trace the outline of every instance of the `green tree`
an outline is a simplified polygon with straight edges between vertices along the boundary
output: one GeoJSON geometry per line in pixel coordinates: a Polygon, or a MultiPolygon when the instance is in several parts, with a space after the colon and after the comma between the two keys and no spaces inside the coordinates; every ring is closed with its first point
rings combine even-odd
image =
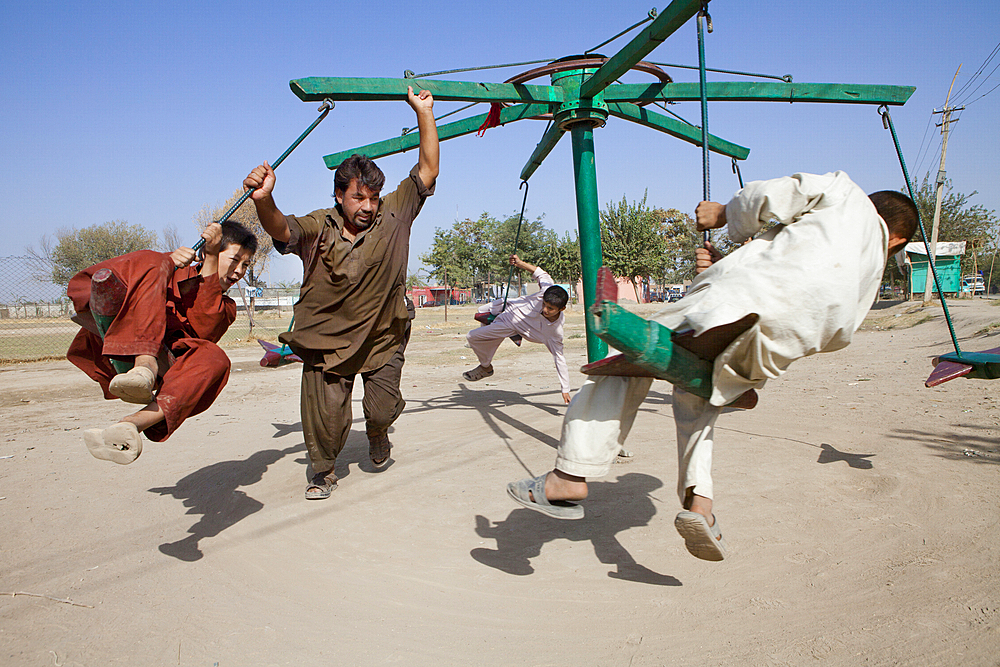
{"type": "Polygon", "coordinates": [[[601,226],[601,238],[604,263],[616,276],[628,278],[638,294],[637,278],[661,275],[666,247],[661,225],[662,219],[655,209],[649,208],[646,203],[646,193],[641,200],[630,205],[625,197],[617,205],[609,203],[606,209],[600,212],[601,226]]]}
{"type": "Polygon", "coordinates": [[[49,280],[64,287],[76,273],[88,267],[111,258],[139,250],[157,247],[158,237],[156,233],[139,225],[134,225],[122,220],[114,220],[101,224],[97,224],[80,230],[72,229],[59,229],[53,239],[43,236],[38,251],[31,247],[26,250],[39,268],[34,277],[43,280],[49,280]]]}
{"type": "Polygon", "coordinates": [[[550,274],[556,282],[574,285],[582,275],[582,269],[578,234],[573,234],[566,232],[562,238],[553,234],[541,264],[550,274]]]}
{"type": "MultiPolygon", "coordinates": [[[[939,229],[939,241],[965,241],[967,245],[966,253],[961,259],[961,270],[963,275],[972,273],[975,266],[982,270],[984,264],[988,267],[991,258],[998,247],[998,235],[1000,235],[1000,221],[995,210],[990,210],[979,204],[972,204],[968,201],[976,195],[977,191],[965,194],[954,191],[951,179],[946,179],[944,184],[939,229]]],[[[930,181],[929,172],[916,192],[916,201],[924,227],[929,238],[933,221],[936,200],[936,184],[930,181]]],[[[920,242],[919,230],[913,239],[920,242]]]]}
{"type": "Polygon", "coordinates": [[[665,210],[655,209],[660,221],[660,232],[663,242],[663,253],[657,276],[662,283],[682,283],[695,277],[695,250],[702,245],[702,235],[697,232],[694,219],[689,215],[675,208],[665,210]]]}
{"type": "MultiPolygon", "coordinates": [[[[247,271],[244,279],[249,286],[265,286],[261,277],[267,269],[273,249],[273,240],[263,228],[257,215],[255,206],[248,199],[229,219],[240,223],[256,236],[258,244],[258,248],[247,271]]],[[[218,220],[243,194],[243,190],[238,190],[223,204],[214,206],[206,204],[194,215],[194,222],[200,233],[212,222],[218,220]]],[[[192,244],[199,239],[193,239],[192,244]]]]}
{"type": "Polygon", "coordinates": [[[163,244],[159,247],[166,252],[171,252],[180,247],[189,247],[189,241],[186,239],[182,239],[179,231],[175,224],[170,224],[162,230],[163,244]]]}
{"type": "Polygon", "coordinates": [[[541,217],[531,220],[524,220],[518,235],[518,214],[511,215],[500,220],[485,212],[476,219],[469,218],[455,221],[450,229],[437,228],[431,250],[420,255],[420,260],[429,267],[428,275],[443,283],[447,272],[447,284],[457,287],[479,287],[506,281],[510,268],[509,257],[515,250],[515,236],[517,240],[517,254],[526,261],[543,265],[549,249],[556,239],[555,234],[544,226],[541,217]]]}

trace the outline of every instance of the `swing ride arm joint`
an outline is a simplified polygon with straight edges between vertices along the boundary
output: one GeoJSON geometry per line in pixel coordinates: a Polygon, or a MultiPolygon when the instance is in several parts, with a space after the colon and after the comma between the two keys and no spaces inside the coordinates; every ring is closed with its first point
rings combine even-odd
{"type": "Polygon", "coordinates": [[[693,353],[673,343],[670,329],[654,321],[645,319],[628,311],[612,301],[600,301],[594,308],[595,333],[612,347],[623,352],[628,361],[646,370],[655,377],[666,380],[706,400],[712,396],[712,364],[698,357],[693,353]]]}

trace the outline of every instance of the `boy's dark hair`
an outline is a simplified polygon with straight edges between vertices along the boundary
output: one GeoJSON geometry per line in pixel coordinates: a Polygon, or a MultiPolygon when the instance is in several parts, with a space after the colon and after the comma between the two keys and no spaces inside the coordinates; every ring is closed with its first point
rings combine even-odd
{"type": "Polygon", "coordinates": [[[879,191],[869,195],[869,198],[875,206],[878,213],[885,222],[891,233],[908,241],[912,238],[918,226],[918,209],[909,197],[897,191],[879,191]]]}
{"type": "Polygon", "coordinates": [[[380,192],[385,183],[385,176],[378,166],[367,155],[355,154],[342,162],[335,171],[334,180],[334,186],[335,192],[345,193],[352,179],[357,179],[360,185],[364,186],[374,193],[380,192]]]}
{"type": "Polygon", "coordinates": [[[568,294],[565,289],[558,285],[552,285],[546,289],[543,295],[543,300],[544,302],[555,306],[561,310],[565,308],[568,302],[569,298],[568,294]]]}
{"type": "Polygon", "coordinates": [[[220,246],[220,252],[225,249],[230,245],[239,245],[252,256],[255,255],[258,247],[258,241],[255,235],[240,223],[230,220],[221,223],[222,233],[222,238],[220,246]]]}

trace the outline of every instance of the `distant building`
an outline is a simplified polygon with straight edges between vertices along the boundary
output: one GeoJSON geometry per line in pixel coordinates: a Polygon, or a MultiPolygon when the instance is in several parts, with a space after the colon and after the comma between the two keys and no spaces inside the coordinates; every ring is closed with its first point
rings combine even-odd
{"type": "MultiPolygon", "coordinates": [[[[935,266],[943,293],[958,293],[961,288],[961,271],[960,262],[966,248],[966,242],[938,242],[935,251],[935,266]]],[[[924,294],[928,272],[928,261],[926,248],[923,242],[912,242],[907,244],[901,252],[895,255],[896,263],[903,271],[909,271],[910,294],[924,294]]],[[[932,293],[938,293],[937,287],[932,279],[932,293]]]]}
{"type": "Polygon", "coordinates": [[[472,303],[472,290],[467,288],[463,289],[443,286],[425,286],[423,287],[414,287],[406,292],[417,308],[425,307],[444,306],[450,290],[450,297],[449,305],[459,305],[472,303]]]}

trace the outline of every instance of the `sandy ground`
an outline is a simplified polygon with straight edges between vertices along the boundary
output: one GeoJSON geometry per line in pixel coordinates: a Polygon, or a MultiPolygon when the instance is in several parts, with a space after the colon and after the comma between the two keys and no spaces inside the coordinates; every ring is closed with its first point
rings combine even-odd
{"type": "MultiPolygon", "coordinates": [[[[931,354],[949,350],[948,334],[941,317],[904,329],[927,315],[900,305],[878,311],[848,350],[800,360],[783,379],[768,384],[756,409],[720,417],[716,457],[716,510],[733,553],[723,564],[690,557],[672,526],[677,507],[670,385],[656,382],[628,441],[636,456],[592,484],[584,521],[562,523],[516,506],[505,495],[506,482],[550,469],[564,411],[551,359],[541,346],[503,346],[494,378],[469,386],[458,374],[475,364],[461,334],[472,322],[469,310],[451,309],[447,326],[420,312],[403,377],[407,408],[392,432],[394,462],[384,473],[371,472],[357,400],[355,427],[337,467],[341,487],[325,502],[303,500],[305,457],[298,414],[298,366],[262,370],[256,347],[230,349],[235,367],[229,385],[212,409],[189,422],[167,443],[148,443],[138,462],[122,467],[91,458],[82,443],[81,430],[117,421],[123,404],[100,400],[98,387],[64,361],[0,367],[0,665],[631,665],[1000,665],[999,501],[1000,493],[1000,382],[957,380],[934,390],[923,388],[931,354]]],[[[981,299],[952,304],[966,349],[1000,347],[1000,335],[976,334],[1000,320],[1000,309],[981,299]]],[[[571,369],[585,362],[579,311],[567,329],[571,369]]]]}

